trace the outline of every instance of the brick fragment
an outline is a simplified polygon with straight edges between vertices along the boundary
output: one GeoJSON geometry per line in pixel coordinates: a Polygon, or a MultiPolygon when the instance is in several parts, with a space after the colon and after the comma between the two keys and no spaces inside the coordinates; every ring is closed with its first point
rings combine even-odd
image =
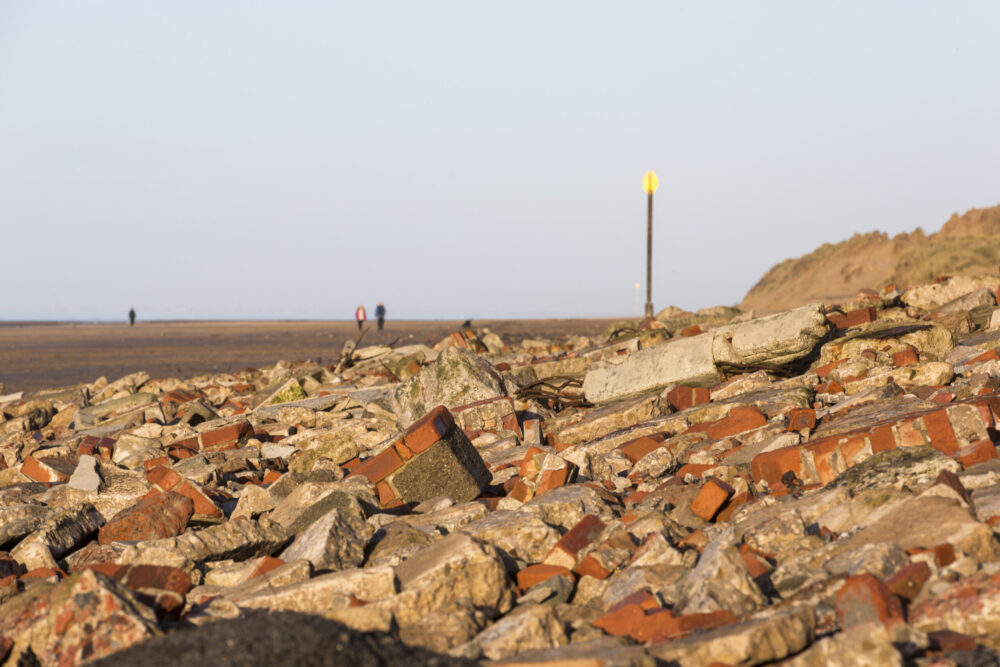
{"type": "Polygon", "coordinates": [[[131,508],[121,511],[103,526],[98,533],[98,543],[104,545],[117,541],[138,541],[176,536],[184,531],[188,521],[194,513],[194,504],[192,500],[180,494],[168,491],[142,500],[131,508]]]}
{"type": "Polygon", "coordinates": [[[787,431],[794,432],[815,428],[816,422],[816,417],[815,410],[807,408],[798,408],[791,410],[788,414],[788,424],[786,428],[787,431]]]}
{"type": "Polygon", "coordinates": [[[519,590],[524,591],[555,576],[562,576],[574,582],[574,576],[568,568],[544,563],[538,563],[524,568],[517,572],[516,579],[519,590]]]}
{"type": "Polygon", "coordinates": [[[943,652],[964,651],[974,651],[977,647],[977,642],[975,638],[968,635],[947,629],[927,632],[927,636],[932,648],[943,652]]]}
{"type": "Polygon", "coordinates": [[[948,456],[954,457],[958,452],[958,442],[951,425],[947,411],[942,409],[925,414],[922,419],[925,428],[929,437],[931,446],[948,456]]]}
{"type": "Polygon", "coordinates": [[[376,483],[384,479],[389,475],[402,467],[404,462],[395,449],[390,447],[384,450],[375,456],[368,459],[355,468],[347,477],[360,476],[365,476],[371,483],[376,483]]]}
{"type": "Polygon", "coordinates": [[[837,595],[835,606],[841,629],[845,631],[868,622],[877,621],[887,626],[903,621],[903,610],[899,599],[889,591],[885,584],[871,574],[866,573],[849,577],[837,595]]]}
{"type": "Polygon", "coordinates": [[[755,501],[754,496],[748,492],[744,492],[730,498],[716,516],[715,519],[716,522],[727,522],[731,519],[733,515],[743,507],[755,501]]]}
{"type": "Polygon", "coordinates": [[[956,458],[962,466],[964,470],[979,463],[998,458],[998,454],[994,443],[988,439],[983,439],[972,443],[958,451],[956,458]]]}
{"type": "Polygon", "coordinates": [[[573,569],[603,532],[605,525],[597,515],[590,514],[585,516],[564,535],[557,541],[543,561],[544,563],[573,569]]]}
{"type": "Polygon", "coordinates": [[[756,406],[736,406],[726,417],[711,424],[706,431],[711,439],[719,439],[734,435],[763,426],[767,424],[767,418],[756,406]]]}
{"type": "Polygon", "coordinates": [[[792,472],[800,479],[803,475],[803,469],[801,451],[801,446],[792,446],[758,454],[751,461],[751,475],[755,482],[766,481],[771,487],[780,482],[783,475],[788,472],[792,472]]]}
{"type": "Polygon", "coordinates": [[[917,352],[913,347],[897,352],[892,355],[892,359],[894,367],[901,367],[918,363],[919,361],[919,357],[917,352]]]}
{"type": "Polygon", "coordinates": [[[876,309],[873,307],[868,307],[847,312],[843,314],[831,313],[827,314],[827,318],[837,329],[845,329],[876,321],[877,317],[876,309]]]}
{"type": "Polygon", "coordinates": [[[200,448],[203,450],[218,451],[235,447],[241,442],[253,436],[253,428],[247,420],[241,418],[240,420],[220,428],[201,433],[199,437],[200,448]]]}
{"type": "Polygon", "coordinates": [[[663,434],[655,434],[650,436],[644,436],[620,445],[618,448],[622,453],[630,462],[635,463],[651,452],[662,446],[665,440],[663,434]]]}
{"type": "Polygon", "coordinates": [[[20,469],[20,472],[34,481],[46,483],[56,483],[68,481],[69,475],[60,471],[42,459],[35,458],[33,455],[28,455],[25,459],[20,469]]]}
{"type": "Polygon", "coordinates": [[[688,474],[698,478],[702,477],[704,473],[719,466],[708,464],[703,464],[687,463],[682,466],[675,472],[675,476],[683,480],[688,474]]]}
{"type": "Polygon", "coordinates": [[[907,601],[913,600],[924,584],[931,577],[931,570],[926,562],[918,561],[903,567],[886,581],[886,586],[890,592],[907,601]]]}
{"type": "Polygon", "coordinates": [[[706,521],[712,521],[723,506],[735,492],[732,486],[714,477],[706,482],[692,501],[690,508],[693,513],[706,521]]]}
{"type": "Polygon", "coordinates": [[[455,422],[451,413],[443,406],[439,405],[411,425],[405,432],[403,436],[403,441],[412,452],[416,454],[424,451],[437,442],[443,437],[455,422]]]}
{"type": "Polygon", "coordinates": [[[678,411],[684,410],[698,405],[707,404],[710,400],[710,392],[708,388],[702,387],[678,386],[668,392],[666,397],[668,402],[678,411]]]}

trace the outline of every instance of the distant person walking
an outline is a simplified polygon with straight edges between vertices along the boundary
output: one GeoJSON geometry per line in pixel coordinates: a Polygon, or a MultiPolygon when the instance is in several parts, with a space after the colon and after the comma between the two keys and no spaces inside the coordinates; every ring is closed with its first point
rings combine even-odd
{"type": "Polygon", "coordinates": [[[136,317],[136,314],[134,308],[130,308],[128,315],[130,323],[130,326],[134,326],[136,317]]]}
{"type": "Polygon", "coordinates": [[[386,309],[383,303],[379,302],[376,308],[375,313],[377,320],[377,327],[380,332],[383,328],[385,318],[386,309]]]}
{"type": "Polygon", "coordinates": [[[366,320],[366,311],[363,305],[359,305],[355,312],[355,316],[357,323],[359,332],[362,329],[363,325],[366,320]]]}

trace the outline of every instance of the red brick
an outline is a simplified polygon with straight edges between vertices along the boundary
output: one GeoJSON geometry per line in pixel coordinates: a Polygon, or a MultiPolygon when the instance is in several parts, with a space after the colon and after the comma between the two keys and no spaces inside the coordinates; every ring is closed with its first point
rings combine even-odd
{"type": "Polygon", "coordinates": [[[955,562],[957,558],[953,545],[949,543],[944,543],[932,547],[931,550],[935,556],[936,564],[940,567],[945,567],[955,562]]]}
{"type": "Polygon", "coordinates": [[[872,575],[867,573],[849,577],[837,595],[835,606],[841,629],[845,631],[868,622],[877,621],[887,626],[903,621],[903,610],[899,599],[889,591],[885,584],[872,575]]]}
{"type": "Polygon", "coordinates": [[[863,451],[868,443],[868,439],[864,436],[854,436],[844,439],[839,445],[839,450],[848,468],[855,464],[855,458],[863,451]]]}
{"type": "Polygon", "coordinates": [[[800,446],[792,446],[759,454],[751,460],[751,474],[754,482],[766,481],[772,486],[780,481],[782,476],[787,472],[792,471],[799,479],[803,476],[801,452],[800,446]]]}
{"type": "Polygon", "coordinates": [[[596,579],[603,580],[608,578],[616,569],[606,567],[595,555],[594,551],[583,558],[573,571],[580,576],[590,576],[596,579]]]}
{"type": "Polygon", "coordinates": [[[649,436],[644,436],[628,442],[618,447],[618,448],[627,459],[633,463],[635,463],[651,452],[662,446],[664,441],[664,436],[660,434],[649,436]]]}
{"type": "Polygon", "coordinates": [[[54,578],[59,580],[65,577],[65,573],[61,570],[45,567],[40,568],[36,568],[25,573],[20,576],[21,580],[36,578],[43,579],[54,578]]]}
{"type": "Polygon", "coordinates": [[[678,386],[667,393],[666,397],[669,403],[678,411],[687,409],[694,406],[708,403],[710,400],[710,393],[709,389],[702,387],[678,386]]]}
{"type": "Polygon", "coordinates": [[[217,517],[222,516],[222,512],[218,507],[206,494],[200,487],[184,479],[171,490],[191,499],[194,505],[194,514],[209,517],[217,517]]]}
{"type": "Polygon", "coordinates": [[[522,503],[527,502],[532,498],[534,493],[532,488],[526,484],[523,480],[518,477],[516,477],[509,480],[514,482],[511,487],[507,492],[509,497],[522,503]]]}
{"type": "Polygon", "coordinates": [[[67,482],[69,477],[48,465],[31,455],[28,455],[25,459],[21,467],[20,472],[33,480],[39,482],[48,483],[67,482]]]}
{"type": "Polygon", "coordinates": [[[253,429],[247,420],[242,420],[211,431],[207,431],[200,434],[200,444],[202,449],[221,449],[226,445],[236,443],[253,435],[253,429]]]}
{"type": "Polygon", "coordinates": [[[913,600],[924,584],[931,577],[931,571],[927,563],[922,561],[909,564],[902,568],[886,581],[886,586],[890,592],[907,601],[913,600]]]}
{"type": "Polygon", "coordinates": [[[533,477],[538,473],[541,464],[541,460],[547,452],[541,448],[532,446],[525,453],[519,467],[519,476],[524,479],[528,479],[533,477]]]}
{"type": "Polygon", "coordinates": [[[401,459],[405,461],[410,459],[413,457],[413,453],[407,445],[401,440],[397,440],[393,445],[398,454],[400,455],[401,459]]]}
{"type": "Polygon", "coordinates": [[[842,393],[844,390],[842,385],[836,381],[831,381],[817,385],[815,390],[817,394],[833,394],[842,393]]]}
{"type": "Polygon", "coordinates": [[[403,437],[404,442],[414,454],[421,453],[440,440],[454,423],[454,419],[446,407],[439,405],[433,409],[408,428],[403,437]]]}
{"type": "Polygon", "coordinates": [[[738,406],[731,411],[728,416],[711,424],[707,432],[710,438],[719,439],[740,433],[766,425],[768,419],[760,410],[753,406],[738,406]]]}
{"type": "Polygon", "coordinates": [[[998,454],[994,443],[988,439],[984,439],[972,443],[958,451],[956,458],[962,466],[964,470],[979,463],[998,458],[998,454]]]}
{"type": "Polygon", "coordinates": [[[637,605],[642,609],[647,611],[653,609],[658,608],[660,605],[656,597],[650,592],[648,588],[643,588],[631,594],[620,600],[607,609],[609,613],[631,604],[637,605]]]}
{"type": "Polygon", "coordinates": [[[811,429],[815,428],[816,422],[816,417],[815,410],[806,408],[799,408],[791,410],[788,414],[788,420],[787,431],[800,431],[806,429],[811,429]]]}
{"type": "Polygon", "coordinates": [[[745,492],[731,498],[723,507],[716,516],[716,522],[727,522],[739,509],[748,504],[756,500],[749,492],[745,492]]]}
{"type": "Polygon", "coordinates": [[[836,466],[831,463],[831,458],[839,454],[839,438],[829,438],[812,442],[802,447],[812,455],[814,464],[821,484],[827,484],[836,479],[839,473],[836,466]]]}
{"type": "Polygon", "coordinates": [[[77,451],[77,455],[89,455],[93,456],[95,454],[98,442],[97,438],[93,436],[85,436],[78,446],[77,451]]]}
{"type": "Polygon", "coordinates": [[[719,611],[689,614],[662,621],[654,632],[649,631],[644,627],[640,626],[650,624],[649,615],[644,619],[645,623],[641,623],[636,634],[649,637],[655,643],[680,637],[699,630],[706,630],[737,622],[735,616],[727,610],[719,610],[719,611]]]}
{"type": "Polygon", "coordinates": [[[613,636],[630,636],[634,628],[644,619],[646,612],[637,604],[626,604],[593,621],[592,625],[613,636]]]}
{"type": "Polygon", "coordinates": [[[168,456],[164,455],[156,458],[145,461],[143,464],[144,469],[147,473],[154,468],[158,466],[169,467],[171,462],[168,456]]]}
{"type": "Polygon", "coordinates": [[[382,480],[376,484],[376,490],[380,504],[385,507],[396,499],[395,493],[393,491],[386,481],[382,480]]]}
{"type": "Polygon", "coordinates": [[[713,477],[706,482],[692,501],[690,508],[693,513],[706,521],[712,521],[717,513],[734,493],[734,489],[725,482],[713,477]]]}
{"type": "Polygon", "coordinates": [[[681,634],[678,619],[672,611],[666,609],[656,608],[645,612],[644,616],[638,619],[633,626],[629,635],[636,641],[642,643],[661,637],[673,637],[681,634]]]}
{"type": "Polygon", "coordinates": [[[534,496],[540,496],[546,492],[564,485],[568,483],[575,475],[576,469],[574,465],[567,462],[562,468],[551,470],[545,470],[540,476],[536,487],[534,491],[534,496]]]}
{"type": "Polygon", "coordinates": [[[900,367],[918,363],[919,359],[917,351],[913,347],[897,352],[892,355],[893,365],[896,367],[900,367]]]}
{"type": "Polygon", "coordinates": [[[933,649],[945,652],[960,651],[974,651],[977,647],[977,642],[975,638],[949,629],[931,631],[926,634],[933,649]]]}
{"type": "Polygon", "coordinates": [[[708,538],[702,530],[697,529],[686,536],[679,541],[677,546],[682,548],[687,547],[694,547],[700,551],[703,548],[708,545],[708,538]]]}
{"type": "Polygon", "coordinates": [[[870,432],[868,437],[872,447],[873,455],[896,448],[896,439],[891,425],[885,425],[874,428],[870,432]]]}
{"type": "Polygon", "coordinates": [[[98,543],[104,545],[117,541],[138,541],[175,536],[183,532],[189,520],[194,513],[194,504],[191,499],[173,492],[165,492],[142,500],[132,507],[118,513],[101,528],[98,534],[98,543]]]}
{"type": "Polygon", "coordinates": [[[970,360],[967,364],[980,364],[989,361],[1000,360],[1000,352],[995,348],[985,352],[970,360]]]}
{"type": "Polygon", "coordinates": [[[564,535],[558,540],[544,560],[545,563],[563,566],[571,569],[576,566],[580,559],[581,552],[599,538],[605,527],[604,523],[595,515],[590,514],[585,516],[564,535]]]}
{"type": "Polygon", "coordinates": [[[923,422],[929,438],[931,446],[948,456],[954,457],[958,452],[958,442],[955,436],[946,410],[937,410],[923,416],[923,422]]]}
{"type": "Polygon", "coordinates": [[[571,581],[575,581],[575,577],[569,569],[564,567],[542,563],[538,563],[527,567],[517,572],[516,578],[518,588],[522,591],[526,591],[534,586],[547,580],[554,576],[561,576],[565,577],[571,581]]]}
{"type": "Polygon", "coordinates": [[[97,446],[97,452],[100,457],[105,460],[111,460],[113,456],[115,445],[115,440],[105,437],[107,438],[101,438],[97,446]]]}
{"type": "Polygon", "coordinates": [[[850,311],[844,314],[831,313],[827,315],[827,319],[838,329],[845,329],[876,321],[877,317],[876,309],[873,307],[866,308],[850,311]]]}
{"type": "Polygon", "coordinates": [[[897,438],[896,438],[898,446],[903,447],[923,446],[927,444],[927,440],[922,432],[917,428],[913,419],[909,419],[896,423],[895,427],[897,438]]]}
{"type": "Polygon", "coordinates": [[[185,447],[171,447],[168,451],[168,455],[175,460],[182,460],[194,456],[195,452],[185,447]]]}
{"type": "Polygon", "coordinates": [[[157,466],[148,471],[146,475],[147,481],[157,486],[162,491],[167,491],[172,489],[184,480],[176,471],[164,466],[157,466]]]}
{"type": "Polygon", "coordinates": [[[361,464],[350,473],[348,477],[363,475],[372,483],[376,483],[384,479],[389,475],[402,467],[404,463],[402,459],[392,447],[384,450],[377,455],[367,460],[361,464]]]}
{"type": "Polygon", "coordinates": [[[841,359],[818,367],[812,370],[819,378],[823,378],[827,376],[840,365],[846,363],[847,359],[841,359]]]}
{"type": "Polygon", "coordinates": [[[687,463],[682,466],[676,471],[675,476],[683,480],[686,475],[691,475],[695,477],[701,478],[703,474],[707,471],[717,467],[716,465],[687,463]]]}
{"type": "Polygon", "coordinates": [[[285,564],[285,561],[279,558],[268,556],[264,556],[259,559],[257,566],[249,576],[247,580],[261,576],[285,564]]]}

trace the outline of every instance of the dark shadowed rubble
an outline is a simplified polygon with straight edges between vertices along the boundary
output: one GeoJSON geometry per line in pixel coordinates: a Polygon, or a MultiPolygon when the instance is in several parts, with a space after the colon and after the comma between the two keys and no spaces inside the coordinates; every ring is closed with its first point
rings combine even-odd
{"type": "Polygon", "coordinates": [[[8,663],[76,664],[104,659],[105,664],[397,664],[404,659],[419,664],[755,665],[958,664],[995,660],[1000,646],[1000,458],[1000,320],[996,278],[986,276],[861,294],[855,303],[817,304],[761,318],[726,308],[692,314],[668,308],[655,320],[615,327],[608,338],[529,339],[512,348],[488,331],[460,330],[435,346],[349,348],[334,366],[286,362],[232,374],[152,379],[146,373],[0,398],[0,651],[8,663]]]}

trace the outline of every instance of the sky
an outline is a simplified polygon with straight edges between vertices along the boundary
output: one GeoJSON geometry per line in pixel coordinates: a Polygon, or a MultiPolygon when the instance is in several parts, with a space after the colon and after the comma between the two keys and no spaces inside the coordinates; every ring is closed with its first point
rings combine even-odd
{"type": "Polygon", "coordinates": [[[1000,2],[553,2],[309,2],[77,0],[0,0],[0,234],[4,287],[0,292],[0,320],[123,320],[130,306],[144,319],[350,319],[357,304],[385,302],[390,318],[628,317],[645,302],[646,200],[640,181],[648,169],[660,176],[654,204],[652,300],[655,308],[735,305],[772,265],[860,232],[936,231],[952,213],[1000,204],[1000,49],[995,48],[1000,2]]]}

